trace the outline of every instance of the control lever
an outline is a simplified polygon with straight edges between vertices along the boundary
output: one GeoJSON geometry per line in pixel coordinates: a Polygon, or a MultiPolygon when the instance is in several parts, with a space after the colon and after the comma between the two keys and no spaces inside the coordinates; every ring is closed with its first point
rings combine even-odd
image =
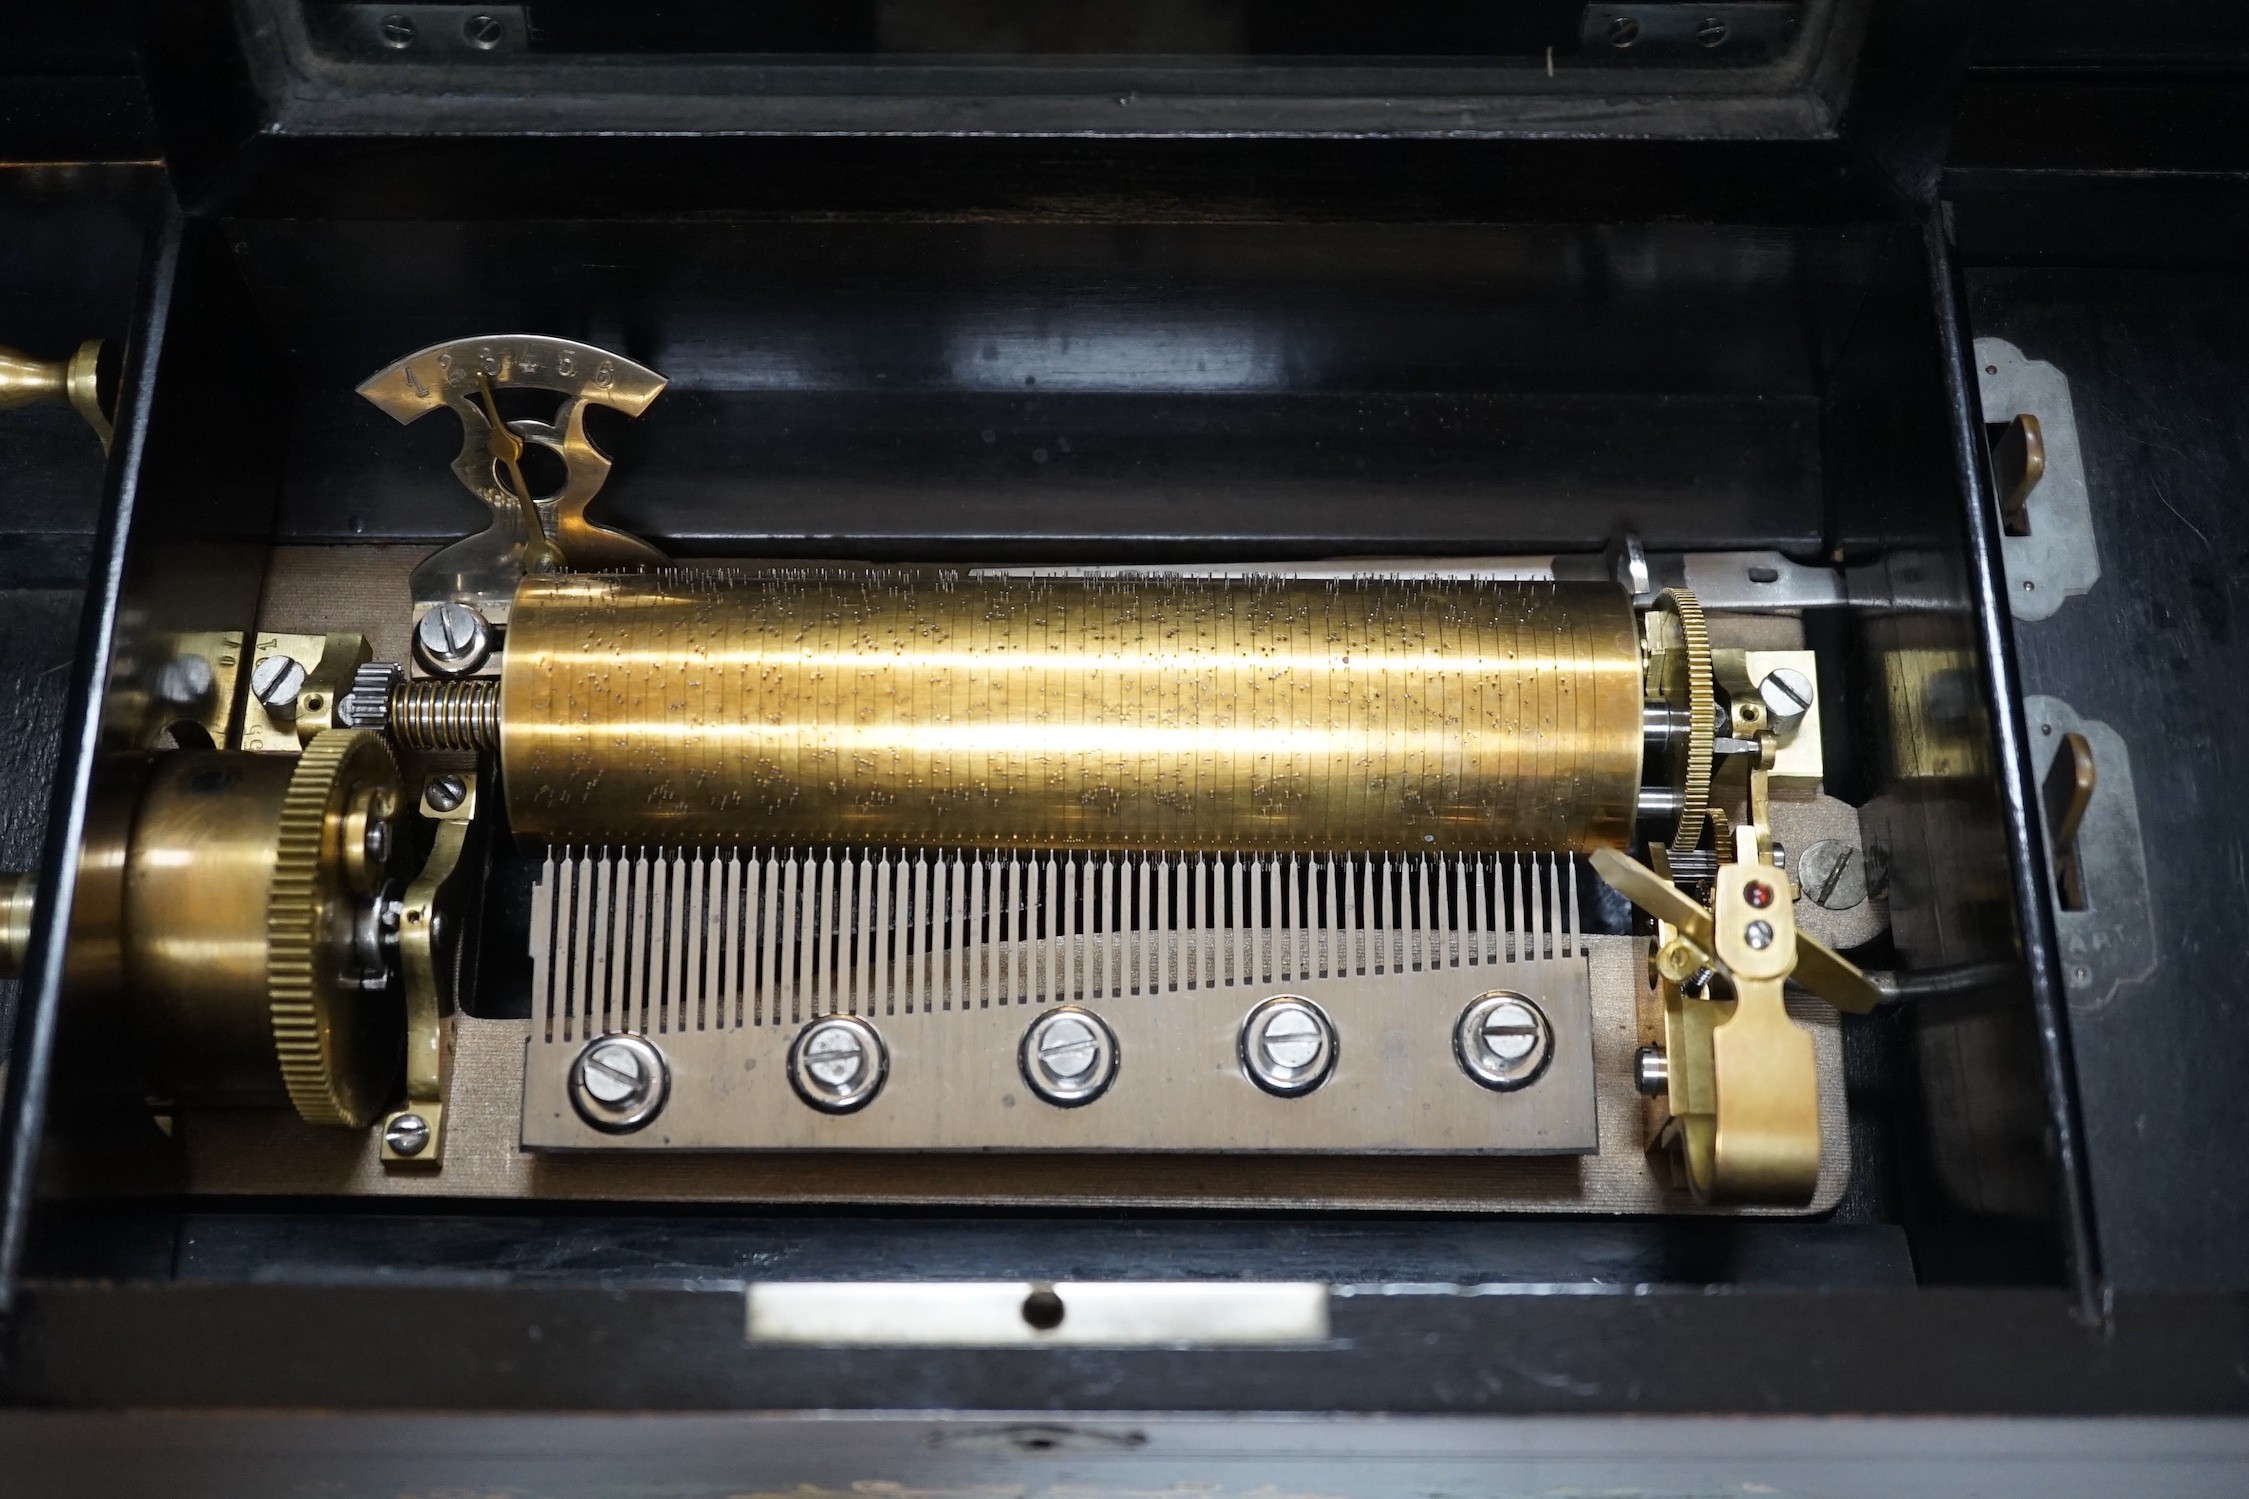
{"type": "Polygon", "coordinates": [[[2046,471],[2045,443],[2039,419],[2033,414],[2021,413],[2005,423],[1990,450],[1996,490],[2000,498],[2004,534],[2021,537],[2032,534],[2026,503],[2046,471]]]}
{"type": "Polygon", "coordinates": [[[1736,830],[1734,860],[1715,871],[1712,906],[1706,908],[1655,871],[1612,849],[1595,850],[1591,863],[1602,879],[1659,922],[1655,967],[1665,1006],[1665,1047],[1642,1056],[1639,1071],[1645,1091],[1665,1095],[1669,1116],[1650,1149],[1676,1159],[1698,1201],[1802,1205],[1816,1189],[1821,1149],[1816,1059],[1811,1036],[1788,1017],[1783,994],[1790,979],[1841,1009],[1867,1014],[1881,1001],[1878,989],[1855,965],[1794,926],[1787,876],[1760,856],[1760,829],[1747,824],[1736,830]]]}
{"type": "Polygon", "coordinates": [[[2043,781],[2042,796],[2053,846],[2052,857],[2061,909],[2076,912],[2086,911],[2089,904],[2078,845],[2078,835],[2098,781],[2090,743],[2084,733],[2072,732],[2065,735],[2043,781]]]}

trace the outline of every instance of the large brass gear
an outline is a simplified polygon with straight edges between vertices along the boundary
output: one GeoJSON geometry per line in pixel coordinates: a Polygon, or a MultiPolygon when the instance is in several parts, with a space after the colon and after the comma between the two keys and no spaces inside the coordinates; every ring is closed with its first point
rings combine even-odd
{"type": "Polygon", "coordinates": [[[1659,592],[1655,604],[1660,641],[1651,642],[1660,658],[1650,663],[1661,674],[1654,679],[1664,704],[1687,715],[1688,733],[1673,737],[1669,768],[1672,782],[1681,792],[1681,805],[1669,846],[1673,853],[1691,852],[1700,845],[1709,809],[1718,714],[1712,653],[1704,614],[1695,595],[1682,587],[1659,592]]]}
{"type": "Polygon", "coordinates": [[[274,1048],[288,1096],[307,1122],[363,1128],[377,1117],[401,1065],[404,1039],[397,993],[365,988],[346,971],[354,924],[376,891],[380,871],[370,872],[353,839],[363,838],[367,816],[388,817],[398,804],[401,782],[396,763],[381,737],[366,729],[330,729],[313,737],[296,764],[282,807],[267,912],[267,989],[274,1048]]]}

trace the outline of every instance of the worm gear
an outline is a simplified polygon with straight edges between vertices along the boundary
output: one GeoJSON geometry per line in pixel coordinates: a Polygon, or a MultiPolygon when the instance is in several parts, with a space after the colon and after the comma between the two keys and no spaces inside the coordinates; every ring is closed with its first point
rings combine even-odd
{"type": "Polygon", "coordinates": [[[1652,695],[1674,711],[1686,714],[1687,732],[1672,739],[1669,769],[1671,783],[1681,791],[1681,806],[1669,845],[1672,853],[1692,852],[1701,844],[1709,807],[1718,714],[1711,647],[1704,615],[1696,596],[1681,587],[1659,592],[1650,616],[1649,688],[1652,695]]]}
{"type": "Polygon", "coordinates": [[[398,904],[382,879],[389,852],[389,825],[400,803],[400,775],[390,752],[377,733],[360,729],[333,729],[315,736],[295,765],[282,804],[266,918],[268,1007],[275,1053],[290,1101],[308,1123],[363,1127],[374,1119],[397,1075],[402,1049],[401,1003],[389,978],[398,904]]]}

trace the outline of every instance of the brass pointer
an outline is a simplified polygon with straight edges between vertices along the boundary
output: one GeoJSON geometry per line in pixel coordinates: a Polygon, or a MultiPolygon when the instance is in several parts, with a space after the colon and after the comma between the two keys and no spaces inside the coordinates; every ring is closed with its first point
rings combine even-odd
{"type": "Polygon", "coordinates": [[[509,488],[524,517],[526,537],[523,548],[524,570],[528,573],[559,571],[565,566],[562,552],[546,534],[543,518],[532,498],[519,464],[525,445],[500,416],[489,379],[481,370],[477,375],[480,398],[490,427],[486,446],[493,460],[501,466],[509,488]]]}

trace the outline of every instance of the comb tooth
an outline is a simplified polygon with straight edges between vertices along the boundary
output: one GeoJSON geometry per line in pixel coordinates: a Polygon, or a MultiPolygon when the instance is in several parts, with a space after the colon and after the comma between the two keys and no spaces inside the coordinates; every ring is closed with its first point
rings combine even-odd
{"type": "Polygon", "coordinates": [[[675,956],[673,965],[672,1014],[674,1024],[679,1030],[704,1029],[700,1012],[701,986],[699,939],[702,928],[700,905],[703,856],[700,850],[685,850],[675,860],[672,940],[675,956]]]}
{"type": "Polygon", "coordinates": [[[991,955],[995,972],[992,1002],[1003,1007],[1010,1003],[1012,971],[1011,953],[1016,897],[1015,884],[1016,862],[1011,853],[1006,861],[995,866],[993,873],[997,911],[993,931],[995,946],[991,955]]]}
{"type": "Polygon", "coordinates": [[[642,851],[636,850],[624,855],[625,893],[621,907],[622,933],[615,969],[618,1004],[617,1029],[626,1030],[646,1029],[641,1013],[644,990],[641,980],[646,954],[647,898],[645,892],[646,861],[642,851]]]}
{"type": "Polygon", "coordinates": [[[808,856],[804,891],[802,923],[802,942],[808,950],[808,960],[804,965],[804,1018],[808,1019],[825,1014],[825,981],[828,969],[826,931],[822,921],[829,868],[828,851],[823,847],[815,860],[808,856]]]}
{"type": "Polygon", "coordinates": [[[592,947],[592,968],[594,979],[594,994],[598,1003],[600,1034],[616,1029],[611,962],[619,950],[626,905],[619,897],[620,860],[615,851],[604,847],[597,873],[599,890],[596,910],[606,914],[602,929],[592,947]]]}
{"type": "Polygon", "coordinates": [[[554,902],[558,880],[558,869],[555,849],[550,847],[543,861],[539,878],[533,890],[530,942],[533,965],[532,1006],[534,1016],[543,1020],[544,1040],[554,1040],[555,1021],[553,992],[554,970],[554,902]]]}
{"type": "Polygon", "coordinates": [[[1513,925],[1512,934],[1512,950],[1515,961],[1528,961],[1531,954],[1528,938],[1528,918],[1524,887],[1524,866],[1520,855],[1511,856],[1512,906],[1513,925]]]}
{"type": "Polygon", "coordinates": [[[1560,886],[1560,861],[1551,854],[1546,858],[1549,906],[1547,956],[1554,959],[1564,956],[1563,944],[1565,939],[1564,898],[1560,886]]]}
{"type": "Polygon", "coordinates": [[[1574,957],[1585,955],[1586,949],[1582,939],[1583,928],[1580,919],[1576,859],[1574,853],[1562,856],[1567,902],[1565,918],[1566,949],[1565,956],[1574,957]]]}
{"type": "Polygon", "coordinates": [[[767,940],[772,963],[773,986],[769,992],[769,1011],[775,1024],[783,1023],[784,1007],[789,1025],[801,1021],[795,960],[801,950],[797,938],[800,865],[796,850],[791,848],[777,858],[776,882],[769,898],[769,920],[767,940]]]}
{"type": "Polygon", "coordinates": [[[1425,854],[1418,859],[1417,878],[1419,905],[1415,961],[1416,968],[1424,971],[1440,966],[1442,933],[1433,899],[1431,858],[1425,854]]]}

